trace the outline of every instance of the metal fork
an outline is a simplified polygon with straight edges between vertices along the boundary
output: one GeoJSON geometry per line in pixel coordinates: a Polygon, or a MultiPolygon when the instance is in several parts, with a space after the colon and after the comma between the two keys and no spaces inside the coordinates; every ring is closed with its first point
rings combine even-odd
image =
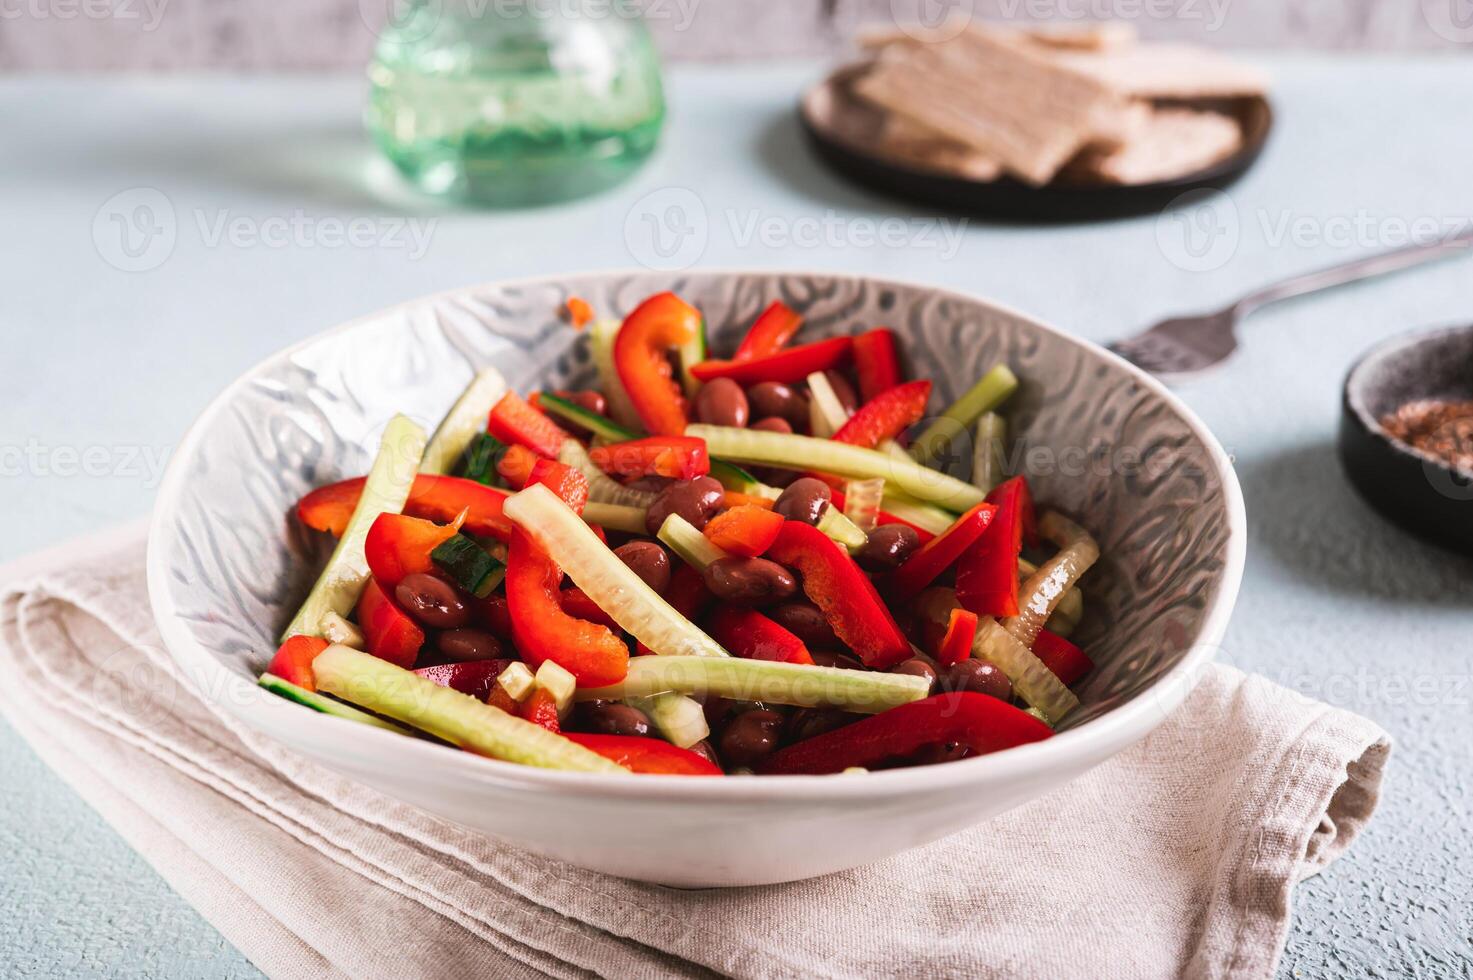
{"type": "Polygon", "coordinates": [[[1227,358],[1238,346],[1233,330],[1242,318],[1268,303],[1400,270],[1455,254],[1473,244],[1473,228],[1431,243],[1414,244],[1290,278],[1251,293],[1219,312],[1164,320],[1137,335],[1111,343],[1108,348],[1150,373],[1166,376],[1189,375],[1210,368],[1227,358]]]}

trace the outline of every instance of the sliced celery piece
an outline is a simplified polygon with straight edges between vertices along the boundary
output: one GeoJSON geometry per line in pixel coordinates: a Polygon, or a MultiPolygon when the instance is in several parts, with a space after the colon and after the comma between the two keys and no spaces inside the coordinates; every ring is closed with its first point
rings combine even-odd
{"type": "Polygon", "coordinates": [[[504,514],[535,539],[567,576],[621,627],[657,654],[727,657],[725,650],[664,600],[596,536],[592,529],[545,485],[534,484],[506,499],[504,514]]]}
{"type": "Polygon", "coordinates": [[[703,570],[713,562],[730,556],[685,519],[678,514],[671,513],[660,527],[657,537],[697,570],[703,570]]]}
{"type": "Polygon", "coordinates": [[[861,713],[875,713],[928,696],[931,685],[926,679],[911,675],[733,658],[666,657],[632,657],[624,681],[608,687],[579,689],[577,700],[618,699],[647,696],[669,691],[685,694],[709,694],[739,700],[770,702],[808,707],[831,706],[861,713]]]}
{"type": "Polygon", "coordinates": [[[970,427],[983,413],[994,410],[1017,389],[1018,379],[1006,365],[998,364],[948,408],[917,437],[910,447],[910,455],[919,462],[930,462],[942,453],[956,436],[970,427]]]}
{"type": "Polygon", "coordinates": [[[1031,647],[1039,632],[1067,592],[1073,588],[1076,581],[1098,560],[1100,552],[1097,544],[1089,533],[1069,519],[1056,512],[1046,512],[1038,522],[1039,534],[1060,546],[1060,550],[1033,572],[1019,590],[1019,614],[1003,621],[1003,626],[1024,645],[1031,647]]]}
{"type": "Polygon", "coordinates": [[[973,655],[992,663],[1011,679],[1015,693],[1030,706],[1042,711],[1048,724],[1055,725],[1079,704],[1078,699],[1032,651],[992,617],[983,617],[979,623],[972,649],[973,655]]]}
{"type": "Polygon", "coordinates": [[[459,463],[472,439],[485,431],[490,410],[507,390],[506,382],[500,372],[494,368],[487,368],[478,373],[444,418],[428,443],[419,466],[420,472],[438,475],[451,473],[459,463]]]}
{"type": "Polygon", "coordinates": [[[696,424],[687,427],[685,434],[705,439],[710,455],[748,464],[773,466],[804,471],[813,470],[854,478],[881,477],[910,496],[960,512],[982,501],[985,495],[969,484],[914,462],[895,459],[875,450],[794,434],[696,424]]]}
{"type": "Polygon", "coordinates": [[[628,770],[561,736],[448,687],[442,687],[429,680],[366,653],[332,645],[316,657],[312,667],[320,689],[381,714],[386,715],[466,749],[501,760],[550,769],[618,774],[628,774],[628,770]]]}
{"type": "Polygon", "coordinates": [[[1006,420],[996,412],[986,412],[977,421],[973,451],[972,482],[986,494],[1004,480],[1007,430],[1006,420]]]}
{"type": "Polygon", "coordinates": [[[399,513],[406,501],[425,450],[426,436],[421,428],[405,416],[396,415],[386,427],[378,453],[367,477],[360,498],[336,547],[304,603],[283,634],[282,639],[301,634],[317,636],[321,634],[324,616],[331,611],[345,617],[354,607],[370,574],[364,551],[364,544],[369,528],[382,512],[399,513]]]}

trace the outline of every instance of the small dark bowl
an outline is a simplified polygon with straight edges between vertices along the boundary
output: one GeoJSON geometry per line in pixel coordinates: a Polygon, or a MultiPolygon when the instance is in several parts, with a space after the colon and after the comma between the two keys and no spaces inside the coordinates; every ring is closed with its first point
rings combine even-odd
{"type": "Polygon", "coordinates": [[[1428,541],[1467,554],[1473,554],[1473,473],[1463,472],[1392,437],[1378,421],[1408,402],[1421,399],[1473,400],[1473,325],[1398,336],[1373,348],[1352,367],[1345,382],[1339,438],[1339,456],[1354,488],[1383,516],[1428,541]]]}
{"type": "Polygon", "coordinates": [[[1089,183],[1062,177],[1039,187],[1008,177],[984,181],[929,171],[875,153],[863,132],[841,132],[827,117],[826,107],[850,99],[846,90],[861,66],[844,66],[806,93],[798,110],[803,130],[820,159],[849,181],[887,196],[936,207],[947,213],[958,213],[1022,223],[1061,223],[1105,220],[1159,213],[1181,195],[1194,190],[1221,190],[1232,184],[1252,166],[1265,146],[1274,121],[1270,103],[1261,97],[1172,101],[1173,105],[1218,111],[1237,120],[1244,140],[1237,152],[1201,170],[1171,179],[1136,185],[1089,183]]]}

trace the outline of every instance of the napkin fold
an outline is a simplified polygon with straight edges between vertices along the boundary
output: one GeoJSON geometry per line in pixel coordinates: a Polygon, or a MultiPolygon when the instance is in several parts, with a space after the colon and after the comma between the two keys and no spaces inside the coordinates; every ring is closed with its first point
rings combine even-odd
{"type": "Polygon", "coordinates": [[[618,879],[534,856],[438,819],[310,762],[210,708],[177,672],[153,626],[144,583],[142,531],[134,529],[61,549],[0,573],[0,710],[35,750],[233,944],[272,977],[654,976],[839,977],[914,976],[1268,977],[1273,973],[1289,922],[1291,888],[1344,853],[1374,811],[1390,742],[1376,724],[1222,665],[1211,667],[1181,708],[1142,742],[1051,795],[931,845],[849,872],[780,886],[685,891],[618,879]]]}

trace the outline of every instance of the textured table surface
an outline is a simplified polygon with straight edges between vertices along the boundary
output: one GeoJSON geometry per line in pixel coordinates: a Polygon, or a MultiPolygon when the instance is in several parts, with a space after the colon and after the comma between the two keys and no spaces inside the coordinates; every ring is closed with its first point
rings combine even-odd
{"type": "MultiPolygon", "coordinates": [[[[1278,129],[1260,165],[1211,210],[1092,226],[1035,229],[942,223],[837,184],[805,152],[790,111],[795,92],[820,66],[682,67],[671,73],[672,118],[661,154],[627,186],[598,199],[535,212],[459,213],[430,208],[395,191],[360,134],[357,79],[0,81],[0,198],[6,259],[0,263],[0,561],[146,512],[168,450],[211,395],[256,359],[328,325],[422,293],[491,278],[643,263],[782,266],[888,274],[972,290],[1099,340],[1171,314],[1212,308],[1270,279],[1465,222],[1472,215],[1473,61],[1276,58],[1278,129]]],[[[1248,322],[1243,352],[1222,372],[1180,388],[1235,456],[1252,527],[1247,578],[1221,658],[1379,720],[1397,740],[1381,812],[1347,859],[1298,889],[1284,975],[1466,976],[1473,958],[1473,789],[1473,638],[1473,563],[1412,543],[1378,519],[1345,486],[1332,449],[1341,377],[1358,352],[1382,337],[1419,326],[1464,321],[1473,315],[1473,258],[1459,260],[1263,310],[1248,322]]],[[[0,973],[237,976],[256,972],[0,724],[0,909],[0,973]]]]}

